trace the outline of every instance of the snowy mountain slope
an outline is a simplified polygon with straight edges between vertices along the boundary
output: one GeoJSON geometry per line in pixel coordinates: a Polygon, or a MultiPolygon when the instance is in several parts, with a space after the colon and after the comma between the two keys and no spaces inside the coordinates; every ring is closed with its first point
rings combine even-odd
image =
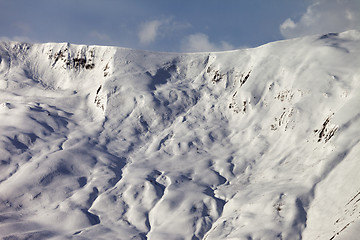
{"type": "Polygon", "coordinates": [[[227,52],[184,54],[146,52],[120,48],[63,44],[29,44],[6,42],[0,43],[0,161],[0,236],[6,239],[291,239],[353,239],[359,234],[360,216],[359,158],[360,122],[359,99],[360,81],[360,34],[357,30],[342,33],[308,37],[271,43],[257,48],[227,52]]]}

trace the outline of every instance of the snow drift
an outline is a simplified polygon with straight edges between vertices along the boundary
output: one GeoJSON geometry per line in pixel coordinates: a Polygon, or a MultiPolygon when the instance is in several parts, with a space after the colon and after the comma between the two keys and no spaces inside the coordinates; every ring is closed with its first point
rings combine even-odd
{"type": "Polygon", "coordinates": [[[360,234],[360,165],[359,161],[360,151],[360,34],[357,30],[341,33],[307,37],[271,43],[257,48],[225,52],[184,54],[147,52],[121,48],[50,43],[46,44],[31,44],[11,42],[0,42],[0,236],[6,239],[276,239],[352,239],[360,234]]]}

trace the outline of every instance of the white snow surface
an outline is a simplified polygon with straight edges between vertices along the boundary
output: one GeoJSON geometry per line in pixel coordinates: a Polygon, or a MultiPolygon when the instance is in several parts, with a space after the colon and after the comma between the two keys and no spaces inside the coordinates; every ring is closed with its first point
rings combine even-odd
{"type": "Polygon", "coordinates": [[[338,34],[319,35],[270,43],[260,47],[226,52],[185,54],[148,52],[114,47],[72,45],[67,43],[30,44],[13,42],[0,42],[0,236],[4,239],[137,239],[165,240],[186,239],[192,240],[247,239],[358,239],[360,230],[360,31],[348,31],[338,34]]]}

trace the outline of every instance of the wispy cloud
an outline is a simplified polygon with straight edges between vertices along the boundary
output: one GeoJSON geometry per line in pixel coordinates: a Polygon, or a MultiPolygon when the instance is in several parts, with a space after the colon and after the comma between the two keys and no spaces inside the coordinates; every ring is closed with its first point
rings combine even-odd
{"type": "Polygon", "coordinates": [[[22,42],[33,43],[36,41],[31,40],[29,37],[25,36],[14,36],[12,37],[0,36],[0,41],[4,41],[9,42],[7,41],[22,42]]]}
{"type": "Polygon", "coordinates": [[[197,52],[218,51],[222,51],[234,49],[234,46],[225,41],[221,41],[221,42],[217,44],[210,41],[208,36],[206,34],[200,33],[195,33],[197,34],[192,34],[183,39],[181,46],[181,50],[185,52],[197,52]]]}
{"type": "Polygon", "coordinates": [[[160,26],[166,22],[164,21],[157,20],[153,20],[151,21],[146,22],[142,24],[141,25],[138,34],[139,40],[141,44],[146,45],[150,44],[150,43],[154,42],[158,35],[158,31],[160,26]]]}
{"type": "Polygon", "coordinates": [[[168,18],[157,19],[144,22],[140,25],[138,33],[138,37],[140,44],[144,45],[148,45],[155,42],[157,40],[165,38],[170,38],[180,32],[192,26],[191,25],[191,24],[184,22],[180,22],[176,21],[171,17],[166,17],[168,18]]]}
{"type": "Polygon", "coordinates": [[[93,32],[90,32],[89,36],[97,40],[109,42],[112,42],[112,40],[110,36],[106,34],[95,31],[91,31],[93,32]]]}
{"type": "Polygon", "coordinates": [[[286,38],[300,37],[305,35],[318,34],[332,32],[339,32],[351,29],[360,29],[360,4],[359,0],[315,0],[307,9],[307,10],[298,21],[288,18],[280,26],[280,33],[286,38]]]}
{"type": "Polygon", "coordinates": [[[32,30],[31,26],[27,23],[18,21],[11,24],[11,26],[15,28],[17,30],[21,32],[21,34],[24,34],[25,35],[31,32],[32,30]]]}

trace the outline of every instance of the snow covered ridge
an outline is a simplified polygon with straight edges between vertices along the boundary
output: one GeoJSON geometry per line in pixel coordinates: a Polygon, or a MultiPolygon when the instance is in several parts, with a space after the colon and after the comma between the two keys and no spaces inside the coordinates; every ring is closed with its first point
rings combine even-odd
{"type": "Polygon", "coordinates": [[[271,43],[257,48],[225,52],[184,54],[147,52],[113,47],[85,46],[66,44],[32,44],[9,42],[0,42],[0,236],[5,239],[214,239],[356,239],[360,233],[360,163],[360,31],[350,31],[342,33],[307,37],[271,43]]]}

